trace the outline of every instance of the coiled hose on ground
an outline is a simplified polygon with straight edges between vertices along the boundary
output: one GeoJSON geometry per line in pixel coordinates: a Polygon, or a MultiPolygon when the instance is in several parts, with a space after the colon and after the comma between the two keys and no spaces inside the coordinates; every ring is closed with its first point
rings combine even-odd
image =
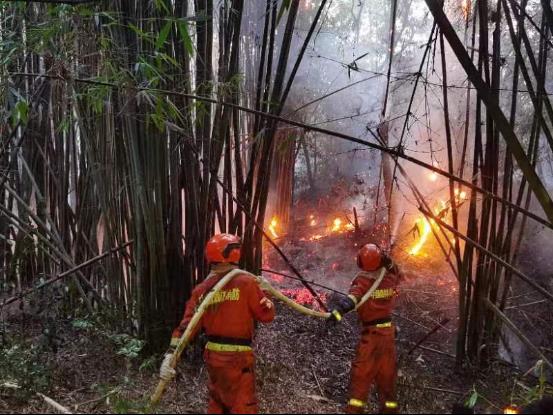
{"type": "MultiPolygon", "coordinates": [[[[185,331],[179,340],[170,364],[174,369],[184,349],[190,343],[190,336],[194,329],[196,327],[215,294],[219,291],[232,279],[238,275],[248,275],[256,279],[261,289],[267,292],[291,308],[299,312],[308,316],[326,319],[330,317],[330,313],[326,312],[315,311],[297,303],[272,286],[263,276],[256,276],[240,269],[234,269],[224,276],[211,290],[204,298],[187,327],[185,331]]],[[[159,402],[167,385],[167,381],[161,379],[151,397],[148,412],[153,411],[159,402]]],[[[357,304],[355,308],[356,309],[363,305],[379,286],[386,273],[385,268],[380,268],[378,276],[372,286],[357,304]]]]}

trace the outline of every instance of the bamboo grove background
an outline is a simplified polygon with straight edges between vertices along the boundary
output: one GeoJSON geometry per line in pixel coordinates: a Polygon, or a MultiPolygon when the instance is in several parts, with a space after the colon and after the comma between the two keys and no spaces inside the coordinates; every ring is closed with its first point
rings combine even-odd
{"type": "MultiPolygon", "coordinates": [[[[0,2],[0,83],[1,87],[0,208],[0,282],[4,291],[13,295],[60,278],[65,273],[107,251],[113,252],[67,276],[64,296],[70,307],[94,311],[103,308],[115,309],[153,349],[163,348],[193,286],[207,273],[202,248],[214,231],[237,233],[245,240],[244,266],[254,272],[262,266],[263,234],[255,224],[264,224],[269,199],[285,218],[293,189],[294,162],[301,152],[307,164],[310,185],[314,187],[309,153],[314,148],[303,132],[323,133],[296,116],[297,135],[280,131],[276,117],[282,115],[306,50],[318,30],[329,4],[323,0],[307,14],[299,0],[245,2],[241,0],[217,1],[119,0],[64,4],[0,2]],[[306,29],[299,47],[294,47],[294,28],[301,23],[306,29]],[[270,188],[280,189],[276,196],[270,196],[270,188]]],[[[527,284],[551,301],[548,287],[517,269],[517,254],[524,239],[525,226],[543,212],[549,220],[540,220],[550,232],[553,211],[549,194],[541,192],[544,166],[553,147],[552,129],[553,112],[548,89],[553,14],[547,1],[514,0],[446,2],[446,8],[464,42],[463,51],[448,47],[455,41],[437,1],[426,0],[435,22],[422,50],[420,66],[405,81],[401,91],[389,87],[397,39],[414,38],[413,22],[402,1],[383,2],[390,24],[383,29],[384,59],[380,69],[387,85],[381,111],[381,126],[370,131],[382,151],[383,190],[378,193],[393,223],[394,205],[405,189],[412,193],[421,211],[432,218],[432,210],[410,175],[403,145],[418,114],[414,98],[428,95],[432,77],[437,77],[448,160],[441,173],[449,174],[452,209],[451,225],[436,218],[443,252],[459,280],[458,361],[484,362],[497,352],[502,324],[513,325],[504,309],[514,284],[527,284]],[[476,67],[470,82],[454,90],[448,86],[448,61],[463,57],[476,67]],[[454,189],[465,188],[471,197],[464,211],[455,205],[454,189]],[[466,103],[461,114],[453,114],[448,105],[453,95],[466,103]],[[531,175],[519,168],[523,161],[542,173],[531,175]],[[464,119],[461,127],[454,126],[451,116],[464,119]],[[522,154],[512,152],[516,143],[524,148],[522,154]],[[395,112],[407,114],[398,121],[395,112]]],[[[539,349],[534,350],[550,364],[539,349]]]]}

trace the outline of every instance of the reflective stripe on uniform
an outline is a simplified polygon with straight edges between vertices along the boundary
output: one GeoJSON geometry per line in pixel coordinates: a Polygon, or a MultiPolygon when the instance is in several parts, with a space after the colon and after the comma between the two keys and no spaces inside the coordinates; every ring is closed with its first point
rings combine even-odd
{"type": "Polygon", "coordinates": [[[341,321],[342,320],[342,316],[340,312],[337,310],[333,310],[332,313],[336,319],[337,321],[341,321]]]}
{"type": "Polygon", "coordinates": [[[376,299],[381,299],[390,298],[394,296],[396,291],[392,288],[388,288],[386,289],[379,289],[375,290],[373,294],[372,293],[371,298],[376,299]]]}
{"type": "Polygon", "coordinates": [[[387,322],[385,323],[376,324],[375,326],[377,328],[388,328],[392,327],[392,322],[387,322]]]}
{"type": "Polygon", "coordinates": [[[250,346],[223,344],[211,342],[206,343],[206,349],[217,352],[245,352],[252,351],[252,348],[250,346]]]}
{"type": "Polygon", "coordinates": [[[365,402],[362,401],[357,399],[352,398],[352,399],[349,400],[348,405],[351,406],[361,408],[365,406],[365,402]]]}
{"type": "Polygon", "coordinates": [[[349,296],[348,294],[348,298],[349,298],[353,301],[356,306],[358,302],[358,301],[356,297],[355,296],[350,294],[349,296]]]}
{"type": "Polygon", "coordinates": [[[398,403],[394,401],[386,401],[385,403],[385,407],[388,409],[396,409],[398,407],[398,403]]]}
{"type": "Polygon", "coordinates": [[[178,343],[180,339],[177,337],[172,337],[170,343],[170,347],[177,347],[178,345],[178,343]]]}

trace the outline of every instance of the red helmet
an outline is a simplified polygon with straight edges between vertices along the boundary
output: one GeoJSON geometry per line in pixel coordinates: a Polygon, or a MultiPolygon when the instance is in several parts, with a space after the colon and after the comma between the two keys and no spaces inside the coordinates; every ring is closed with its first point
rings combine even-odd
{"type": "Polygon", "coordinates": [[[208,263],[238,263],[240,259],[241,251],[240,252],[241,244],[241,239],[235,235],[227,234],[216,234],[206,243],[205,254],[208,263]]]}
{"type": "Polygon", "coordinates": [[[365,271],[374,271],[381,267],[382,259],[382,252],[380,248],[375,244],[370,243],[365,245],[359,250],[357,258],[357,263],[360,268],[365,271]]]}

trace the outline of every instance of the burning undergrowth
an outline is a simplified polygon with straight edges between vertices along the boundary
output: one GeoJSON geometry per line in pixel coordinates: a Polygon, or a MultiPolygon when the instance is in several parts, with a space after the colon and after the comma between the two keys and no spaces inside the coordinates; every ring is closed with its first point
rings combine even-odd
{"type": "MultiPolygon", "coordinates": [[[[441,293],[453,310],[456,306],[457,282],[448,263],[444,258],[444,252],[451,257],[456,242],[451,233],[442,234],[438,222],[419,213],[404,213],[396,230],[389,230],[385,213],[375,209],[377,189],[367,185],[362,178],[351,181],[339,180],[324,193],[307,192],[297,198],[288,216],[288,223],[283,223],[278,215],[274,214],[266,225],[268,233],[306,280],[312,282],[311,286],[325,304],[336,291],[346,293],[353,277],[359,271],[356,261],[358,249],[366,243],[376,243],[391,254],[408,278],[404,286],[412,286],[413,282],[427,284],[430,290],[441,293]],[[394,246],[388,246],[391,233],[395,233],[394,246]]],[[[291,270],[288,263],[267,243],[264,258],[265,276],[287,296],[310,308],[319,309],[318,301],[291,270]]],[[[449,187],[442,187],[434,191],[428,202],[433,214],[441,220],[452,224],[452,202],[449,197],[449,187]]],[[[455,206],[461,209],[467,204],[467,192],[463,189],[454,189],[455,206]]],[[[429,176],[429,180],[438,186],[441,178],[429,176]]]]}

